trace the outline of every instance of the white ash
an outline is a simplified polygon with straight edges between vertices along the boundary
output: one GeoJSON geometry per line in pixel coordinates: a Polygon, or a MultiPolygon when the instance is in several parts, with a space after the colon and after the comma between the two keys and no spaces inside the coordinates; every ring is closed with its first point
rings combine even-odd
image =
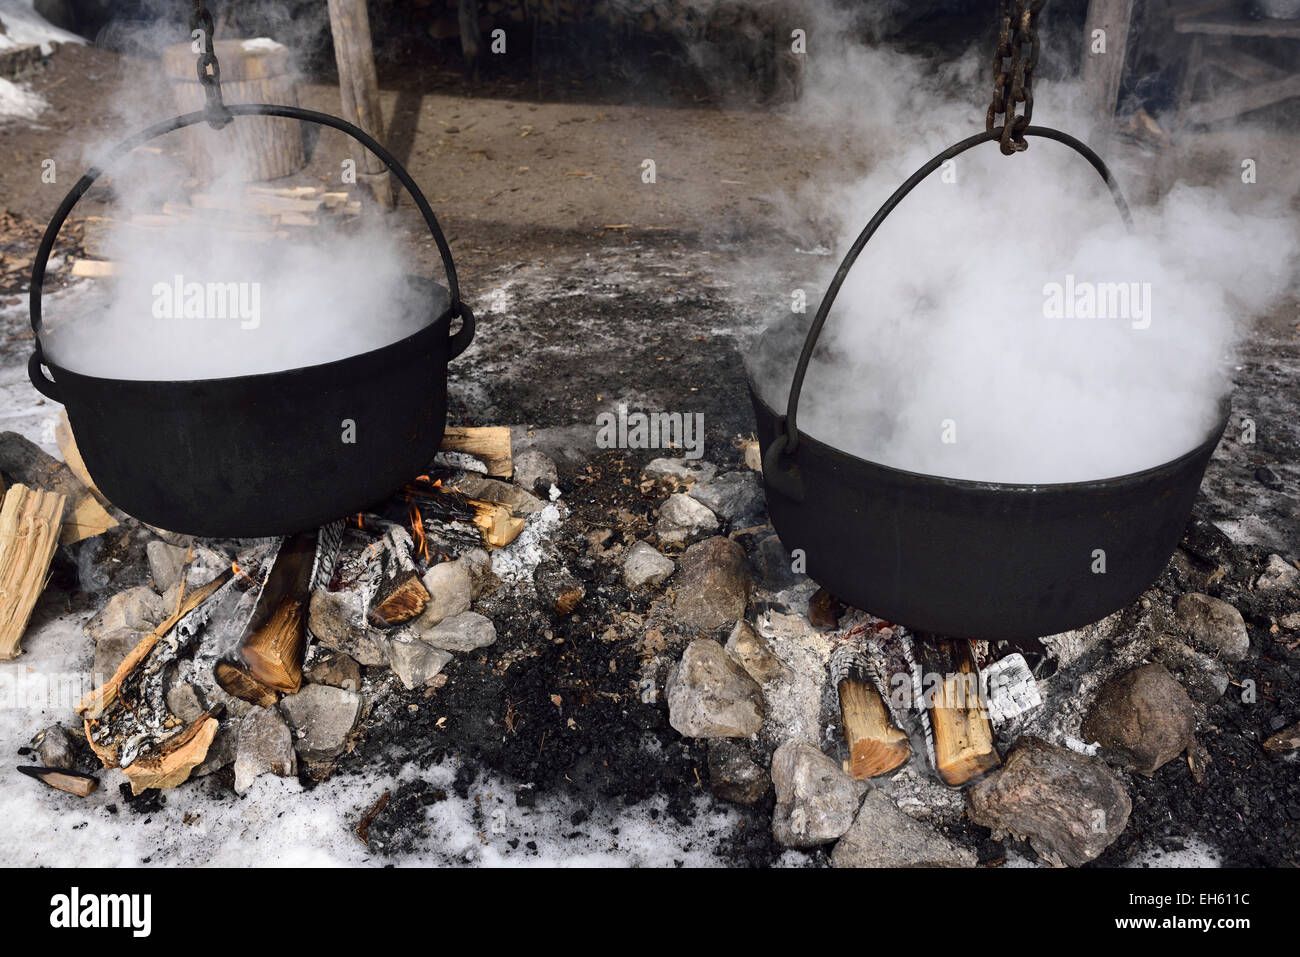
{"type": "Polygon", "coordinates": [[[567,514],[567,510],[561,505],[552,503],[527,518],[526,526],[512,543],[491,553],[492,572],[504,582],[513,583],[530,580],[538,565],[547,558],[548,539],[554,534],[567,514]]]}

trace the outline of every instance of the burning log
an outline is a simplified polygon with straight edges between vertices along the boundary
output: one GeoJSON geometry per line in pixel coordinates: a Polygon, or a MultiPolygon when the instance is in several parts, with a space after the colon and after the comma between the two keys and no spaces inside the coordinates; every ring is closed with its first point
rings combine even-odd
{"type": "Polygon", "coordinates": [[[48,454],[24,437],[14,432],[0,433],[0,470],[17,482],[65,496],[59,544],[71,544],[102,533],[118,525],[117,520],[107,512],[87,486],[78,478],[73,469],[48,454]]]}
{"type": "Polygon", "coordinates": [[[205,758],[220,725],[213,710],[206,712],[185,726],[166,704],[167,674],[183,652],[192,651],[209,620],[221,621],[220,614],[231,603],[220,599],[238,595],[238,578],[226,573],[181,599],[175,612],[134,647],[110,680],[84,697],[77,710],[83,720],[88,743],[105,768],[123,768],[136,795],[149,788],[168,788],[180,785],[205,758]]]}
{"type": "Polygon", "coordinates": [[[979,675],[968,640],[925,639],[917,637],[916,650],[923,662],[927,682],[937,675],[938,685],[927,687],[925,705],[929,710],[933,736],[935,770],[950,787],[960,787],[1000,765],[1001,760],[993,744],[992,726],[980,697],[979,675]]]}
{"type": "Polygon", "coordinates": [[[98,779],[91,775],[73,770],[31,766],[18,766],[18,771],[55,789],[81,797],[86,797],[98,788],[98,779]]]}
{"type": "Polygon", "coordinates": [[[144,756],[122,769],[130,782],[133,794],[139,794],[148,789],[166,789],[175,787],[185,782],[196,767],[203,763],[219,728],[219,721],[213,711],[209,711],[178,734],[162,742],[154,752],[144,756]]]}
{"type": "Polygon", "coordinates": [[[375,545],[371,560],[375,570],[371,585],[372,591],[367,606],[367,620],[376,627],[387,627],[411,620],[423,611],[430,598],[412,557],[415,547],[411,537],[403,527],[394,524],[389,526],[380,541],[375,545]]]}
{"type": "Polygon", "coordinates": [[[11,660],[21,653],[20,643],[35,605],[46,584],[48,570],[59,541],[65,498],[62,494],[42,492],[17,483],[5,492],[0,512],[0,660],[11,660]]]}
{"type": "Polygon", "coordinates": [[[464,428],[446,427],[441,447],[442,451],[469,455],[483,462],[489,475],[509,479],[513,474],[512,444],[509,427],[492,427],[464,428]]]}
{"type": "Polygon", "coordinates": [[[872,677],[873,666],[858,642],[846,641],[836,646],[831,658],[830,667],[838,693],[843,731],[851,756],[845,764],[845,771],[856,780],[863,780],[889,772],[904,763],[910,755],[910,744],[905,733],[892,724],[878,688],[880,676],[872,677]]]}
{"type": "Polygon", "coordinates": [[[405,486],[402,491],[407,501],[418,508],[422,516],[443,521],[469,523],[478,529],[485,544],[492,548],[501,548],[511,543],[522,531],[526,523],[523,518],[516,517],[509,506],[468,497],[457,490],[445,487],[439,482],[429,481],[426,475],[405,486]]]}
{"type": "Polygon", "coordinates": [[[214,676],[219,685],[231,695],[264,707],[274,706],[278,693],[293,694],[300,689],[307,642],[307,606],[319,563],[320,541],[315,531],[293,537],[278,549],[261,584],[250,614],[239,630],[229,632],[231,641],[214,667],[214,676]]]}

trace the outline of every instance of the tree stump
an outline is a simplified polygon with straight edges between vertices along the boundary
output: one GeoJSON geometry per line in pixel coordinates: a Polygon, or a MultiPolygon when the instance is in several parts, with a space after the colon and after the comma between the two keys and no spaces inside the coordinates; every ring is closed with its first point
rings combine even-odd
{"type": "MultiPolygon", "coordinates": [[[[302,168],[307,163],[300,122],[280,117],[252,116],[237,118],[222,130],[214,130],[202,123],[185,129],[189,164],[194,176],[207,183],[213,180],[258,181],[288,176],[302,168]]],[[[223,99],[226,104],[265,103],[298,106],[297,84],[290,70],[290,51],[279,43],[263,38],[252,40],[217,40],[214,45],[220,68],[223,99]]],[[[171,81],[174,101],[181,114],[204,109],[206,94],[196,75],[196,56],[189,42],[166,47],[162,59],[164,70],[171,81]]]]}

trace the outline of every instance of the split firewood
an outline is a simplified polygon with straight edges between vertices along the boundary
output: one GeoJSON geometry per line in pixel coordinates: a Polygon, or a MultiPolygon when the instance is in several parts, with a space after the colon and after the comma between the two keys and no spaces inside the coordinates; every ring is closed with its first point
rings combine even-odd
{"type": "Polygon", "coordinates": [[[322,187],[312,186],[272,187],[263,185],[251,184],[244,188],[247,193],[273,197],[299,199],[321,197],[328,194],[322,194],[322,187]]]}
{"type": "Polygon", "coordinates": [[[101,504],[89,487],[80,479],[72,468],[56,459],[18,433],[0,432],[0,470],[17,482],[62,494],[65,498],[59,544],[67,545],[97,535],[117,526],[118,522],[101,504]]]}
{"type": "Polygon", "coordinates": [[[938,684],[926,689],[930,697],[924,703],[929,710],[933,730],[934,760],[936,771],[949,786],[960,787],[999,766],[1001,761],[993,742],[992,726],[980,696],[979,675],[968,640],[916,639],[916,650],[922,661],[927,676],[938,674],[938,684]]]}
{"type": "Polygon", "coordinates": [[[72,433],[66,410],[61,410],[55,429],[55,437],[65,463],[77,477],[90,491],[98,493],[97,486],[87,470],[72,433]]]}
{"type": "Polygon", "coordinates": [[[221,723],[211,711],[193,722],[181,733],[165,740],[156,750],[138,759],[122,769],[129,781],[134,795],[138,795],[151,788],[158,789],[174,788],[185,782],[196,767],[204,762],[221,723]]]}
{"type": "Polygon", "coordinates": [[[376,627],[387,627],[413,619],[423,611],[431,597],[412,558],[415,546],[409,533],[399,525],[392,524],[373,548],[370,560],[374,570],[370,586],[372,590],[367,605],[367,620],[376,627]]]}
{"type": "Polygon", "coordinates": [[[319,225],[320,220],[314,215],[309,213],[293,212],[287,212],[276,215],[275,220],[278,226],[301,227],[313,227],[319,225]]]}
{"type": "Polygon", "coordinates": [[[513,474],[513,465],[510,430],[507,426],[466,428],[446,427],[441,447],[442,451],[466,454],[483,461],[489,475],[509,479],[513,474]]]}
{"type": "Polygon", "coordinates": [[[115,262],[108,261],[76,258],[72,261],[71,270],[71,276],[78,278],[106,278],[118,275],[119,270],[115,262]]]}
{"type": "Polygon", "coordinates": [[[491,548],[501,548],[511,543],[522,531],[526,524],[525,518],[516,517],[509,506],[471,498],[458,491],[422,477],[404,486],[403,492],[408,502],[418,508],[422,516],[444,521],[469,523],[478,528],[484,543],[491,548]]]}
{"type": "Polygon", "coordinates": [[[35,605],[47,582],[49,567],[59,541],[65,498],[62,494],[38,491],[20,483],[7,489],[0,507],[0,660],[11,660],[21,653],[20,644],[35,605]]]}
{"type": "MultiPolygon", "coordinates": [[[[92,732],[91,722],[99,722],[101,716],[117,703],[123,684],[135,669],[150,653],[161,639],[202,606],[211,596],[230,582],[231,572],[224,572],[214,580],[183,596],[179,607],[152,632],[144,637],[128,654],[112,677],[102,686],[86,694],[76,708],[77,714],[85,720],[87,739],[102,761],[104,757],[97,746],[96,737],[92,732]]],[[[106,766],[115,767],[115,763],[106,766]]]]}
{"type": "Polygon", "coordinates": [[[167,677],[173,665],[184,653],[193,654],[209,620],[221,621],[231,602],[217,600],[223,596],[238,595],[240,578],[224,571],[218,578],[185,597],[177,611],[135,646],[106,685],[87,694],[77,709],[83,719],[87,741],[105,768],[122,768],[136,795],[150,788],[170,788],[181,784],[206,757],[219,725],[215,711],[206,712],[185,726],[166,705],[167,677]]]}
{"type": "Polygon", "coordinates": [[[293,197],[248,193],[239,194],[195,193],[190,196],[190,204],[195,209],[226,210],[245,213],[249,212],[268,217],[274,217],[287,213],[315,213],[325,202],[320,197],[293,197]]]}
{"type": "Polygon", "coordinates": [[[317,554],[317,533],[309,532],[294,537],[279,548],[243,634],[231,648],[227,648],[213,670],[216,680],[228,693],[261,706],[276,704],[276,692],[292,694],[300,689],[307,642],[307,612],[317,554]]]}
{"type": "Polygon", "coordinates": [[[98,779],[91,775],[72,770],[31,766],[18,766],[18,771],[55,789],[81,797],[86,797],[98,788],[98,779]]]}
{"type": "Polygon", "coordinates": [[[844,769],[854,779],[863,780],[892,771],[907,760],[911,751],[907,735],[891,723],[888,711],[871,675],[871,664],[858,642],[844,641],[837,645],[832,654],[830,664],[832,679],[837,687],[843,731],[850,755],[844,769]]]}

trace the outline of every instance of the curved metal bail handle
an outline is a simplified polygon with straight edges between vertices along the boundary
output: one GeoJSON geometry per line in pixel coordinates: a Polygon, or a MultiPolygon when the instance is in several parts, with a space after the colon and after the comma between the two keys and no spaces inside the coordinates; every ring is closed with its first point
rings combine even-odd
{"type": "MultiPolygon", "coordinates": [[[[451,337],[450,356],[454,358],[466,349],[473,337],[475,325],[472,312],[459,299],[458,277],[447,241],[426,198],[409,174],[397,159],[363,130],[333,115],[295,107],[267,104],[236,104],[226,107],[231,115],[270,115],[310,122],[337,129],[355,139],[380,158],[410,194],[431,232],[447,276],[451,314],[462,319],[461,328],[451,337]]],[[[98,165],[85,173],[63,199],[46,228],[32,267],[29,297],[31,327],[36,334],[33,358],[29,363],[29,373],[34,386],[47,397],[60,401],[55,383],[41,371],[43,357],[39,336],[42,312],[42,289],[48,260],[63,223],[77,203],[103,173],[107,166],[146,142],[171,132],[210,120],[211,114],[205,110],[176,116],[153,125],[119,143],[106,154],[98,165]]]]}
{"type": "MultiPolygon", "coordinates": [[[[799,438],[796,417],[802,387],[812,355],[825,322],[842,285],[865,246],[883,222],[911,191],[946,161],[980,144],[1000,140],[1003,127],[996,127],[958,142],[930,160],[903,183],[878,210],[851,246],[828,287],[805,339],[793,376],[786,414],[778,423],[778,437],[769,450],[777,450],[778,456],[772,456],[774,465],[779,454],[789,455],[797,449],[799,438]]],[[[1031,126],[1024,129],[1024,134],[1054,140],[1073,149],[1087,160],[1106,183],[1126,226],[1132,228],[1132,218],[1127,204],[1117,183],[1100,157],[1084,143],[1069,134],[1051,128],[1031,126]]]]}

